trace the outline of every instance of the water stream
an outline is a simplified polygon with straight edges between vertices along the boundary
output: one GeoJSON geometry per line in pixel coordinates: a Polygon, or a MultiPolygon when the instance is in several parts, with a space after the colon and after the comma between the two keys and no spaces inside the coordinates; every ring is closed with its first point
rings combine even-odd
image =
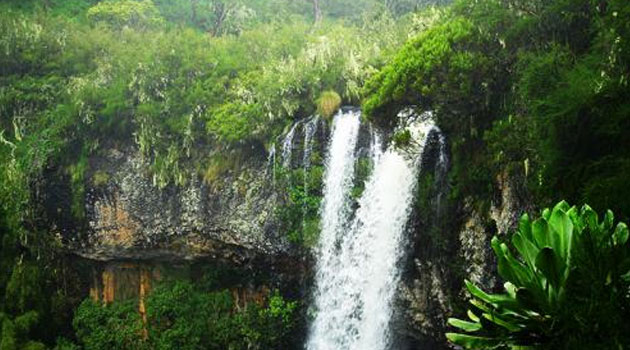
{"type": "Polygon", "coordinates": [[[404,232],[411,209],[422,154],[429,132],[436,127],[426,118],[419,118],[408,127],[412,135],[412,143],[408,150],[401,152],[391,145],[383,152],[379,134],[372,130],[371,158],[374,165],[372,173],[358,202],[358,208],[354,214],[350,209],[350,200],[355,162],[355,151],[359,126],[359,112],[339,113],[335,118],[326,160],[324,195],[321,211],[321,233],[318,247],[314,297],[315,317],[310,326],[306,348],[310,350],[385,350],[391,346],[390,324],[396,288],[400,278],[400,263],[405,247],[404,232]]]}

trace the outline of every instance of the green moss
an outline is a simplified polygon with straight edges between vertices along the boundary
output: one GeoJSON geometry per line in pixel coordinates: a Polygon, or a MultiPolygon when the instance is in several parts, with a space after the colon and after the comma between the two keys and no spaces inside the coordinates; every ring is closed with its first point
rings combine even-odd
{"type": "Polygon", "coordinates": [[[354,200],[358,200],[361,196],[365,188],[365,185],[369,178],[372,172],[374,164],[373,164],[371,159],[366,157],[361,157],[357,159],[355,166],[355,171],[354,184],[351,190],[351,196],[354,200]]]}
{"type": "Polygon", "coordinates": [[[314,165],[306,172],[302,169],[297,169],[293,170],[287,169],[280,170],[278,173],[279,188],[283,188],[285,193],[284,204],[275,208],[275,213],[281,223],[281,227],[291,242],[305,247],[309,247],[316,243],[319,236],[319,209],[322,198],[322,178],[324,170],[323,166],[319,165],[314,165]]]}
{"type": "Polygon", "coordinates": [[[88,165],[88,161],[87,152],[83,151],[80,156],[77,162],[69,166],[67,170],[70,180],[71,192],[72,199],[71,206],[71,210],[74,217],[79,219],[84,218],[85,214],[85,177],[88,165]]]}
{"type": "Polygon", "coordinates": [[[219,180],[225,175],[229,173],[236,173],[245,161],[246,157],[241,150],[233,150],[226,154],[222,153],[216,154],[210,157],[205,168],[202,172],[202,178],[205,184],[211,187],[215,187],[219,184],[219,180]]]}
{"type": "Polygon", "coordinates": [[[110,180],[110,176],[107,172],[100,170],[95,172],[92,176],[92,182],[93,186],[98,187],[106,185],[109,181],[110,180]]]}

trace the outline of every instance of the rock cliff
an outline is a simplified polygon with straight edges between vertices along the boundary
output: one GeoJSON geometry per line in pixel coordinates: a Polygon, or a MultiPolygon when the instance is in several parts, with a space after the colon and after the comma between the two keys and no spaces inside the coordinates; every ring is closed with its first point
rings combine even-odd
{"type": "MultiPolygon", "coordinates": [[[[187,272],[196,264],[221,264],[239,269],[248,277],[229,287],[237,299],[245,302],[259,298],[272,288],[287,287],[295,297],[308,299],[311,280],[312,255],[310,251],[289,241],[275,209],[286,201],[286,188],[275,185],[275,167],[285,165],[295,168],[303,167],[306,138],[316,138],[315,148],[307,150],[322,156],[329,131],[325,121],[318,121],[306,137],[307,122],[294,129],[290,139],[283,136],[275,142],[279,148],[277,159],[260,145],[239,156],[238,166],[222,172],[209,182],[193,171],[184,186],[168,186],[161,189],[154,185],[149,164],[133,145],[110,147],[90,159],[85,182],[84,219],[69,220],[68,179],[61,176],[59,170],[51,169],[42,192],[48,228],[61,238],[64,250],[95,262],[90,285],[92,298],[108,302],[129,297],[142,297],[160,277],[163,265],[181,266],[187,272]]],[[[463,310],[466,295],[462,282],[464,277],[489,287],[497,284],[494,260],[488,243],[494,234],[504,234],[513,228],[521,212],[530,209],[520,178],[503,173],[496,177],[496,196],[485,207],[475,204],[473,197],[456,202],[449,197],[447,142],[439,133],[433,133],[422,161],[415,209],[408,226],[408,253],[404,263],[403,279],[399,285],[394,329],[401,348],[443,349],[447,347],[443,335],[448,317],[463,310]]],[[[363,125],[360,132],[359,153],[368,146],[372,128],[363,125]]]]}

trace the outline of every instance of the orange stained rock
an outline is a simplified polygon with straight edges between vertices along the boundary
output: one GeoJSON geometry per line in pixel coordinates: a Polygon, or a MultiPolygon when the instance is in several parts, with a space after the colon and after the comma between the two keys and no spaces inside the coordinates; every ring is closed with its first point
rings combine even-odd
{"type": "Polygon", "coordinates": [[[132,244],[139,227],[138,222],[132,218],[122,205],[118,205],[115,199],[113,203],[102,201],[97,202],[95,206],[96,208],[97,224],[96,228],[103,243],[108,245],[123,246],[128,246],[132,244]]]}
{"type": "Polygon", "coordinates": [[[114,301],[115,295],[115,275],[113,271],[109,270],[105,270],[102,275],[103,287],[103,294],[102,301],[105,303],[110,303],[114,301]]]}

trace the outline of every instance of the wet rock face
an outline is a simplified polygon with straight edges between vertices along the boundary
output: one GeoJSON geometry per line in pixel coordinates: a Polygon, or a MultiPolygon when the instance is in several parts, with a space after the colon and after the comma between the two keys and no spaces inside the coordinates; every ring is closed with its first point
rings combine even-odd
{"type": "Polygon", "coordinates": [[[429,149],[422,165],[419,195],[429,197],[422,208],[416,207],[410,230],[410,249],[404,275],[398,289],[396,332],[402,340],[399,349],[449,349],[444,333],[449,330],[447,319],[452,316],[459,316],[468,306],[466,301],[469,297],[462,280],[467,279],[488,289],[499,289],[501,284],[496,271],[496,261],[490,245],[491,237],[505,235],[517,228],[518,219],[523,212],[531,212],[531,203],[526,193],[523,178],[503,172],[497,176],[495,184],[495,196],[487,206],[474,205],[474,198],[466,198],[458,203],[447,200],[448,184],[445,178],[438,175],[439,170],[438,151],[429,149]],[[422,187],[422,179],[433,182],[431,186],[422,187]],[[434,174],[427,178],[427,174],[434,174]]]}
{"type": "Polygon", "coordinates": [[[168,186],[162,190],[153,185],[148,165],[133,147],[123,150],[111,149],[102,156],[91,160],[91,171],[107,179],[97,186],[88,181],[86,201],[86,230],[80,235],[64,232],[69,250],[83,257],[99,260],[134,259],[167,259],[190,260],[202,257],[213,257],[239,261],[257,254],[273,255],[290,253],[291,247],[285,238],[279,234],[273,210],[277,203],[277,195],[273,190],[265,173],[266,162],[264,157],[251,157],[237,171],[227,172],[208,185],[197,176],[193,176],[184,186],[168,186]]]}

